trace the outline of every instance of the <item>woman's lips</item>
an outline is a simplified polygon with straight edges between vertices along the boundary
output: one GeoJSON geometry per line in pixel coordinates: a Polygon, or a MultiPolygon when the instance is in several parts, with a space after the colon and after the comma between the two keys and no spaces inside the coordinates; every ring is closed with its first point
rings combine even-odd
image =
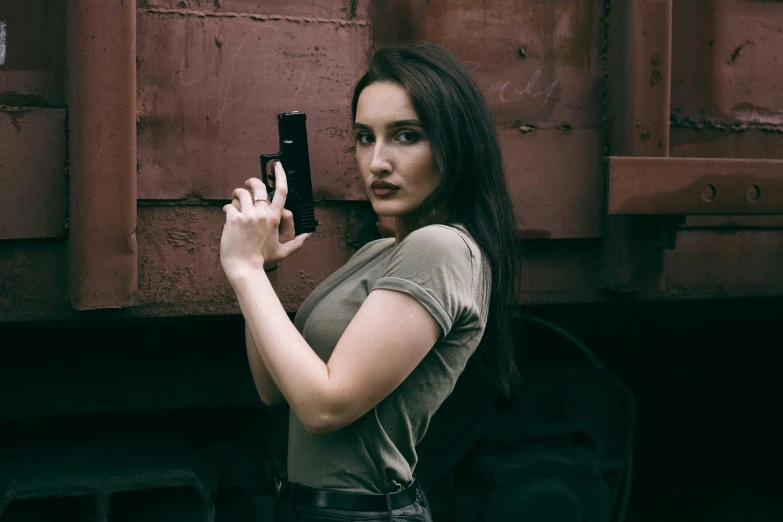
{"type": "Polygon", "coordinates": [[[371,184],[370,188],[373,193],[374,194],[379,197],[387,197],[395,193],[400,188],[396,186],[386,182],[382,182],[376,181],[371,184]]]}
{"type": "Polygon", "coordinates": [[[399,188],[393,188],[386,186],[383,187],[376,187],[371,189],[373,193],[377,196],[382,197],[386,197],[391,195],[395,193],[399,188]]]}

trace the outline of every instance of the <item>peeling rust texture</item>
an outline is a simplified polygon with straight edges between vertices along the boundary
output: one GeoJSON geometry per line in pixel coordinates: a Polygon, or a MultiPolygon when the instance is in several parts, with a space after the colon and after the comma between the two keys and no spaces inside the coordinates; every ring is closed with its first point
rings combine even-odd
{"type": "Polygon", "coordinates": [[[175,10],[187,10],[221,12],[248,13],[264,15],[278,15],[313,18],[340,19],[350,19],[354,13],[352,2],[357,3],[354,18],[366,18],[366,8],[370,1],[344,0],[200,0],[145,0],[140,7],[145,8],[159,8],[175,10]]]}
{"type": "MultiPolygon", "coordinates": [[[[219,257],[220,239],[225,217],[219,207],[145,207],[139,209],[139,293],[136,307],[119,313],[129,316],[214,315],[239,313],[234,293],[223,272],[219,257]]],[[[324,279],[343,264],[358,247],[377,237],[374,224],[377,219],[368,206],[353,203],[327,207],[316,207],[316,214],[321,225],[302,251],[285,260],[278,271],[278,294],[286,310],[294,313],[306,296],[324,279]]]]}
{"type": "Polygon", "coordinates": [[[696,118],[672,112],[670,116],[670,126],[677,128],[689,128],[699,130],[709,130],[739,133],[754,130],[761,131],[766,133],[783,134],[783,115],[771,121],[766,122],[762,121],[723,121],[701,117],[696,118]]]}
{"type": "Polygon", "coordinates": [[[697,214],[783,214],[783,160],[680,158],[647,158],[611,157],[609,163],[609,195],[608,208],[610,214],[672,214],[676,215],[697,214]]]}
{"type": "Polygon", "coordinates": [[[632,0],[615,11],[626,10],[615,20],[623,25],[614,29],[613,36],[619,40],[610,50],[610,59],[612,67],[613,116],[611,150],[612,155],[667,156],[669,148],[669,118],[671,101],[672,0],[654,1],[632,0]]]}
{"type": "Polygon", "coordinates": [[[709,0],[701,2],[689,2],[675,1],[674,6],[674,41],[687,52],[676,53],[673,57],[672,108],[674,112],[689,115],[696,119],[725,122],[740,122],[773,126],[783,124],[783,2],[748,2],[740,0],[709,0]]]}
{"type": "Polygon", "coordinates": [[[68,20],[70,213],[69,218],[69,237],[70,303],[77,310],[124,307],[133,304],[137,288],[136,201],[136,13],[134,0],[107,3],[102,0],[75,0],[69,3],[68,20]]]}
{"type": "Polygon", "coordinates": [[[171,9],[150,7],[141,9],[138,11],[150,14],[175,15],[204,18],[224,18],[231,19],[244,18],[256,21],[285,21],[297,23],[314,24],[330,24],[348,27],[362,27],[370,25],[368,20],[350,20],[282,15],[268,15],[251,13],[219,12],[200,11],[188,9],[171,9]]]}
{"type": "Polygon", "coordinates": [[[730,158],[783,159],[783,141],[778,133],[749,130],[745,132],[728,132],[721,130],[695,129],[686,127],[680,128],[673,126],[672,131],[672,144],[671,157],[730,158]]]}

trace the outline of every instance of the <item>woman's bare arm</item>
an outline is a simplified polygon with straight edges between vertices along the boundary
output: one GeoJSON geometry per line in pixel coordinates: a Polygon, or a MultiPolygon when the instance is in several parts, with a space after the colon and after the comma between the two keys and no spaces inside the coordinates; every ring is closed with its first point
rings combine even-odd
{"type": "Polygon", "coordinates": [[[258,351],[269,375],[307,431],[316,434],[328,433],[348,425],[370,410],[402,383],[435,344],[441,332],[437,322],[422,304],[409,295],[389,290],[372,291],[342,336],[327,364],[320,359],[290,321],[264,272],[260,270],[251,270],[232,277],[232,283],[252,338],[261,346],[258,351]]]}
{"type": "Polygon", "coordinates": [[[312,433],[328,433],[348,425],[370,410],[402,383],[435,344],[441,332],[438,322],[422,304],[407,294],[389,290],[375,290],[370,293],[338,342],[328,362],[323,362],[291,322],[263,268],[266,261],[283,259],[301,248],[309,234],[301,234],[284,243],[277,239],[281,224],[286,220],[292,233],[293,218],[284,211],[287,184],[282,165],[276,165],[276,191],[272,202],[256,203],[254,199],[267,193],[263,183],[254,177],[246,182],[255,195],[244,189],[234,190],[232,203],[225,206],[226,220],[221,238],[221,264],[235,292],[243,315],[266,371],[306,430],[312,433]]]}
{"type": "MultiPolygon", "coordinates": [[[[285,403],[285,398],[277,387],[266,368],[257,347],[247,323],[245,323],[245,338],[246,348],[249,365],[255,386],[263,403],[269,406],[279,405],[285,403]]],[[[268,274],[269,281],[275,290],[277,287],[277,270],[268,274]]]]}

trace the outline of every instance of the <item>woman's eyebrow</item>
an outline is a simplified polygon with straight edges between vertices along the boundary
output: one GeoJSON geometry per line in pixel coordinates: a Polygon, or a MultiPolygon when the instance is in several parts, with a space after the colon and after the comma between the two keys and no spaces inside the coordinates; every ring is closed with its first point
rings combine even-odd
{"type": "MultiPolygon", "coordinates": [[[[422,127],[422,123],[418,120],[414,119],[409,119],[405,120],[401,120],[393,122],[386,124],[386,129],[391,129],[406,126],[415,126],[422,127]]],[[[372,130],[371,126],[358,122],[354,122],[354,129],[368,130],[372,130]]]]}

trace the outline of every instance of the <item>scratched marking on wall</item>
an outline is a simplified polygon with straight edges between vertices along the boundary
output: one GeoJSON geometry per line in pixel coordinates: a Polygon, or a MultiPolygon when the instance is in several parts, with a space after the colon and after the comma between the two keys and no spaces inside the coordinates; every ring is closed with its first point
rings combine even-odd
{"type": "Polygon", "coordinates": [[[543,98],[541,105],[542,108],[551,99],[558,84],[557,80],[553,81],[549,86],[539,90],[536,86],[540,84],[540,80],[543,72],[539,69],[528,81],[523,89],[519,89],[509,88],[511,81],[500,82],[494,83],[485,94],[488,97],[496,95],[501,102],[506,103],[512,101],[508,96],[520,98],[524,97],[543,98]]]}
{"type": "Polygon", "coordinates": [[[0,65],[4,65],[5,61],[6,53],[6,25],[4,21],[0,21],[0,65]]]}

